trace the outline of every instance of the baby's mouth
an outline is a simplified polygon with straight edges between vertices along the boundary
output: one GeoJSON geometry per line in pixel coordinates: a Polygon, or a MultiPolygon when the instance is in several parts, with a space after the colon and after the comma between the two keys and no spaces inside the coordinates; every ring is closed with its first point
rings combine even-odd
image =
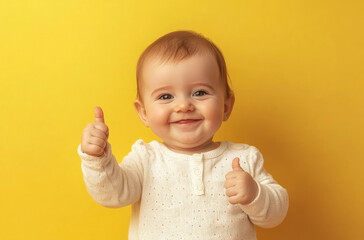
{"type": "Polygon", "coordinates": [[[171,122],[174,124],[189,124],[198,122],[202,119],[182,119],[177,121],[171,122]]]}

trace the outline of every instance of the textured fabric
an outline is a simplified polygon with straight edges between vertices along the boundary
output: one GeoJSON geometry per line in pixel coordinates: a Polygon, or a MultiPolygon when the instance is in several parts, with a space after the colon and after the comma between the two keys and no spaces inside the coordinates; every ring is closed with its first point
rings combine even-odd
{"type": "Polygon", "coordinates": [[[221,142],[218,148],[201,154],[187,155],[171,151],[162,143],[155,141],[148,143],[139,140],[132,146],[132,150],[119,165],[111,151],[111,144],[108,144],[104,155],[100,157],[91,156],[82,152],[79,145],[78,152],[82,160],[81,167],[88,192],[95,201],[106,207],[121,207],[132,204],[132,214],[129,231],[129,240],[199,239],[218,240],[224,239],[238,240],[245,239],[249,240],[256,239],[255,225],[263,227],[273,227],[279,224],[285,217],[288,207],[288,196],[286,190],[277,183],[263,168],[263,158],[260,152],[255,147],[244,144],[237,144],[230,142],[221,142]],[[232,161],[235,157],[239,157],[241,167],[253,177],[258,184],[259,192],[255,200],[247,205],[233,205],[228,202],[224,187],[225,175],[232,170],[232,161]]]}

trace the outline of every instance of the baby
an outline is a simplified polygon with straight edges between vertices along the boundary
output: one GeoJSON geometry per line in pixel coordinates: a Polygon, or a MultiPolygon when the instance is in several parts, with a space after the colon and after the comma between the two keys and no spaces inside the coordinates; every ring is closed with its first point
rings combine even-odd
{"type": "Polygon", "coordinates": [[[286,215],[288,207],[288,196],[286,190],[277,183],[263,167],[263,157],[257,148],[244,144],[239,144],[226,141],[214,142],[213,138],[223,122],[229,119],[234,103],[234,95],[228,84],[226,65],[222,53],[210,40],[192,31],[176,31],[163,36],[151,44],[142,54],[137,65],[137,79],[138,93],[134,105],[139,117],[146,127],[150,128],[163,142],[153,141],[149,143],[137,139],[130,152],[119,165],[107,140],[109,133],[101,108],[95,107],[95,122],[89,123],[84,130],[78,152],[82,161],[81,165],[87,189],[92,198],[101,205],[114,208],[132,205],[132,215],[129,230],[129,240],[193,239],[246,240],[256,239],[255,225],[263,227],[273,227],[282,222],[286,215]]]}

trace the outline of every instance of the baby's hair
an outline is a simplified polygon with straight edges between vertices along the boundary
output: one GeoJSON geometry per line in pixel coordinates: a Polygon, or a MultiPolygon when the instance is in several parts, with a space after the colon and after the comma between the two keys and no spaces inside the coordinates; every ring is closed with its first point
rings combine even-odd
{"type": "Polygon", "coordinates": [[[229,78],[227,71],[226,64],[222,53],[214,43],[205,37],[193,31],[173,31],[161,37],[148,46],[141,55],[138,61],[137,66],[136,79],[137,77],[137,99],[141,99],[140,88],[143,66],[148,58],[156,57],[160,59],[161,62],[171,62],[176,63],[186,58],[197,55],[199,53],[207,53],[212,55],[216,60],[219,68],[220,78],[225,84],[226,96],[229,97],[232,93],[228,80],[229,78]]]}

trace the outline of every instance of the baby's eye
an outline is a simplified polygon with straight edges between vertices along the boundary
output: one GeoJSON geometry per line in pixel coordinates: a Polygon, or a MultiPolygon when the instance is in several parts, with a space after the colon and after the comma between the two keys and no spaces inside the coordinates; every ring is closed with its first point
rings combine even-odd
{"type": "Polygon", "coordinates": [[[169,94],[164,94],[158,97],[160,98],[157,99],[164,100],[168,100],[173,98],[173,96],[169,94]]]}
{"type": "Polygon", "coordinates": [[[207,92],[203,90],[200,90],[195,92],[194,91],[193,96],[203,96],[207,94],[207,92]]]}

